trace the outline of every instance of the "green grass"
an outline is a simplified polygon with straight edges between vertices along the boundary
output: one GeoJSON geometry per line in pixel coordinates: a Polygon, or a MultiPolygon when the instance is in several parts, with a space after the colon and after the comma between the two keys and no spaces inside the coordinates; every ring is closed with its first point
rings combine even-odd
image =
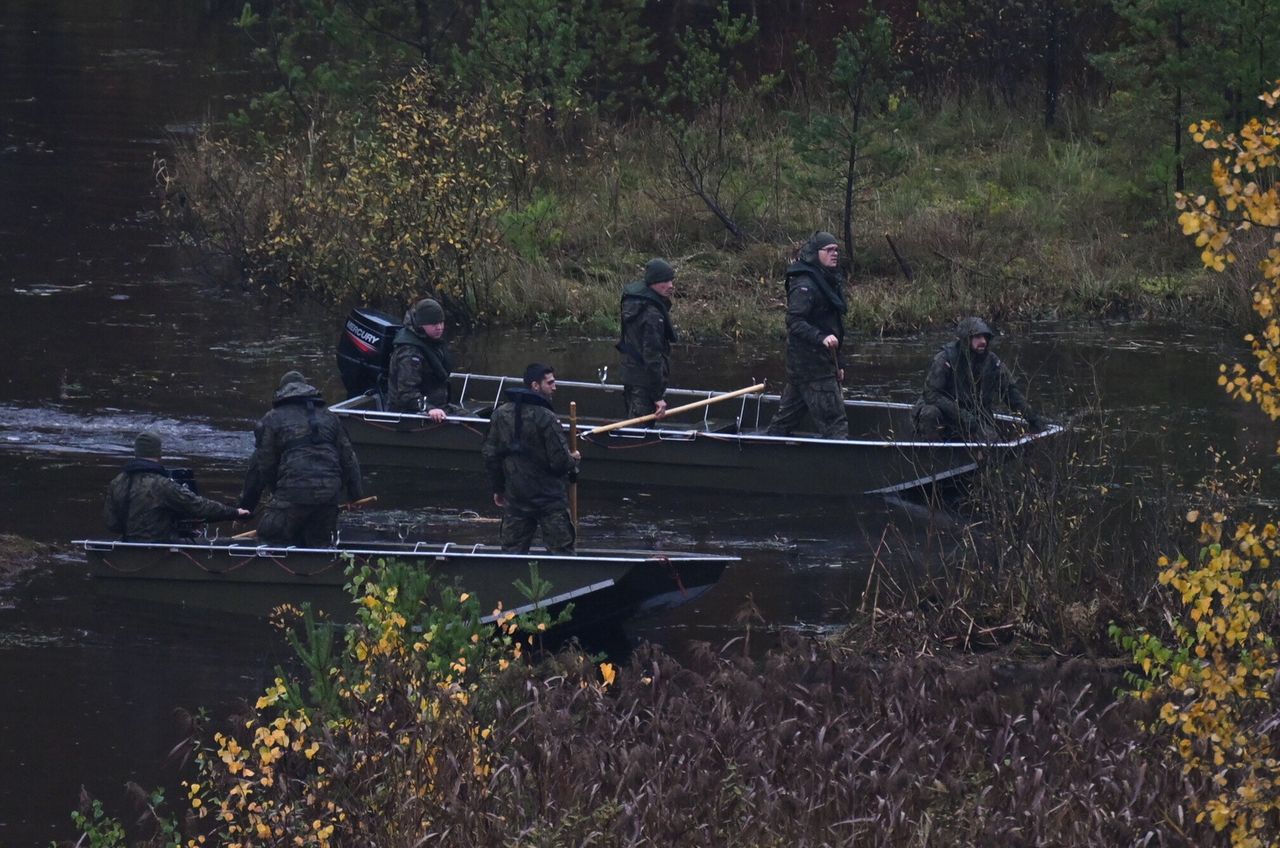
{"type": "MultiPolygon", "coordinates": [[[[1245,261],[1224,276],[1202,272],[1194,247],[1178,231],[1166,166],[1156,152],[1165,149],[1164,128],[1134,119],[1133,103],[1064,102],[1064,128],[1046,132],[1037,113],[944,98],[928,104],[906,104],[874,142],[897,145],[902,167],[859,195],[855,215],[854,271],[848,322],[854,331],[899,332],[948,322],[966,313],[1004,320],[1083,316],[1199,315],[1237,321],[1247,314],[1252,265],[1245,261]],[[906,281],[883,236],[889,233],[914,271],[914,283],[906,281]]],[[[605,335],[616,332],[618,292],[652,255],[668,258],[678,267],[675,319],[690,339],[777,337],[783,320],[782,274],[797,244],[817,228],[841,232],[842,192],[840,173],[805,160],[794,149],[786,116],[761,101],[736,105],[727,139],[735,161],[720,184],[719,200],[750,236],[746,244],[735,244],[704,204],[681,183],[661,126],[642,118],[621,125],[598,123],[580,128],[577,141],[540,156],[498,222],[504,248],[482,257],[473,312],[494,323],[605,335]]],[[[1186,164],[1188,175],[1207,174],[1207,159],[1197,150],[1186,164]]],[[[187,180],[188,194],[199,197],[201,188],[187,180]]]]}
{"type": "MultiPolygon", "coordinates": [[[[856,267],[848,321],[854,329],[894,332],[942,323],[967,312],[1009,318],[1207,313],[1220,318],[1240,317],[1241,286],[1201,271],[1193,247],[1177,232],[1169,190],[1151,180],[1144,159],[1158,139],[1144,139],[1122,111],[1102,105],[1070,104],[1071,130],[1046,133],[1034,112],[1020,113],[946,100],[936,108],[918,109],[895,134],[907,155],[902,173],[860,199],[856,224],[856,267]],[[883,236],[888,231],[916,272],[914,284],[904,280],[883,236]]],[[[777,333],[782,323],[781,278],[794,244],[816,228],[839,230],[839,180],[823,177],[791,151],[783,124],[763,111],[741,115],[744,168],[754,181],[725,181],[755,242],[735,247],[700,202],[674,185],[657,128],[639,121],[615,130],[588,154],[542,170],[539,190],[554,194],[561,208],[559,251],[546,251],[537,262],[514,260],[521,286],[503,299],[499,319],[523,325],[563,320],[575,326],[613,330],[617,291],[652,254],[672,258],[679,269],[676,318],[693,337],[759,337],[777,333]]]]}

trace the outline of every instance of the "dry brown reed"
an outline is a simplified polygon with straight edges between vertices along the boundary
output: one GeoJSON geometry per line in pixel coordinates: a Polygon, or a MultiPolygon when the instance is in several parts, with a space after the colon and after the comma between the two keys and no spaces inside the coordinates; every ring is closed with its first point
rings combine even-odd
{"type": "Polygon", "coordinates": [[[1110,622],[1133,624],[1151,616],[1146,600],[1156,577],[1158,556],[1176,548],[1187,497],[1177,494],[1177,484],[1158,470],[1133,479],[1122,460],[1133,440],[1141,438],[1097,408],[1069,423],[1068,432],[1037,445],[1030,453],[1007,463],[986,465],[958,492],[934,492],[929,504],[945,521],[937,521],[927,543],[913,553],[911,568],[874,562],[844,641],[878,653],[911,654],[959,649],[965,651],[1013,648],[1021,652],[1111,656],[1110,622]]]}
{"type": "Polygon", "coordinates": [[[1190,797],[1201,788],[1135,727],[1134,705],[1097,697],[1108,682],[1074,663],[1012,668],[985,662],[954,669],[928,658],[881,667],[825,644],[794,639],[757,663],[729,651],[703,650],[683,666],[651,646],[638,652],[608,692],[600,694],[590,664],[572,664],[560,675],[527,685],[519,697],[503,702],[494,737],[502,758],[483,792],[451,810],[422,844],[464,845],[741,846],[1197,845],[1208,835],[1188,811],[1190,797]]]}

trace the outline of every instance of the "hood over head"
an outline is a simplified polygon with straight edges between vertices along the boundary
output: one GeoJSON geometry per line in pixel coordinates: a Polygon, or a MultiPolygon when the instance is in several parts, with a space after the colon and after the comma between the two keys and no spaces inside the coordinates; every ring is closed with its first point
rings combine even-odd
{"type": "Polygon", "coordinates": [[[978,317],[967,317],[957,323],[957,339],[961,342],[963,347],[967,348],[970,339],[977,335],[985,335],[989,341],[996,335],[984,320],[978,317]]]}

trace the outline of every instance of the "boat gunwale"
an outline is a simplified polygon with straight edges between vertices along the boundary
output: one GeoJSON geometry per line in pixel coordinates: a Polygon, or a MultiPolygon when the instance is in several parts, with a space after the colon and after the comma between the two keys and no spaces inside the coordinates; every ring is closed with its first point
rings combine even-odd
{"type": "Polygon", "coordinates": [[[226,554],[230,556],[249,558],[280,558],[292,555],[371,556],[447,559],[498,559],[550,561],[572,563],[608,562],[637,564],[667,561],[692,562],[733,562],[742,560],[739,556],[687,551],[641,551],[626,549],[584,549],[575,554],[558,554],[547,552],[512,553],[481,544],[453,548],[454,543],[360,543],[356,544],[398,546],[361,548],[349,547],[307,548],[288,546],[224,544],[217,540],[190,543],[157,541],[133,542],[120,540],[78,539],[70,543],[87,552],[105,553],[120,550],[159,550],[226,554]]]}
{"type": "MultiPolygon", "coordinates": [[[[697,427],[679,429],[656,427],[627,427],[614,430],[604,436],[635,438],[655,437],[661,441],[689,441],[704,439],[733,443],[786,444],[805,444],[820,445],[838,450],[860,449],[934,449],[1015,448],[1066,431],[1061,424],[1049,424],[1040,432],[1025,432],[1013,439],[989,442],[880,439],[829,439],[816,436],[772,435],[761,433],[720,433],[697,427]]],[[[328,410],[342,417],[390,423],[409,421],[431,422],[431,429],[445,425],[488,424],[490,418],[474,415],[453,414],[441,422],[432,422],[426,414],[359,408],[371,395],[363,394],[330,405],[328,410]]],[[[843,401],[846,407],[907,410],[914,405],[902,402],[847,398],[843,401]]],[[[621,392],[622,386],[615,384],[557,380],[558,386],[621,392]]],[[[453,376],[463,380],[464,389],[474,379],[498,383],[499,393],[507,381],[515,378],[462,373],[453,376]]],[[[667,394],[702,399],[724,393],[710,390],[668,389],[667,394]]],[[[1007,413],[994,413],[995,419],[1010,423],[1020,423],[1024,419],[1007,413]]],[[[780,402],[780,395],[762,395],[757,399],[780,402]]],[[[598,445],[588,430],[579,437],[598,445]]],[[[896,484],[881,491],[897,491],[902,487],[896,484]]],[[[567,428],[569,424],[558,414],[562,427],[567,428]]]]}

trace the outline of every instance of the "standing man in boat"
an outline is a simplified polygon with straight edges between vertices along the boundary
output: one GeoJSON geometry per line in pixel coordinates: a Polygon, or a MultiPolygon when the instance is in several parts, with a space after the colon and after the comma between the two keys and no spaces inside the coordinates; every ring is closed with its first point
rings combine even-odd
{"type": "Polygon", "coordinates": [[[543,544],[550,553],[572,553],[575,545],[575,531],[568,511],[568,483],[576,476],[581,453],[571,451],[552,405],[556,387],[554,369],[548,365],[533,362],[525,369],[522,388],[506,389],[507,402],[495,409],[482,449],[485,466],[491,482],[494,504],[503,509],[501,544],[505,552],[527,553],[536,532],[541,531],[543,544]]]}
{"type": "Polygon", "coordinates": [[[250,465],[250,479],[246,481],[246,494],[253,484],[274,493],[258,524],[258,538],[270,544],[321,547],[331,545],[337,525],[338,506],[343,493],[352,501],[362,498],[360,468],[349,440],[337,417],[327,410],[323,397],[298,371],[290,371],[282,376],[270,411],[259,421],[260,441],[250,465]]]}
{"type": "Polygon", "coordinates": [[[169,472],[161,463],[161,438],[153,432],[145,431],[134,439],[134,457],[110,483],[104,505],[104,516],[108,529],[121,535],[123,541],[132,542],[155,541],[175,541],[187,535],[180,524],[184,521],[199,519],[217,521],[249,517],[249,511],[226,505],[200,496],[171,478],[169,472]]]}
{"type": "Polygon", "coordinates": [[[923,393],[911,412],[916,435],[931,439],[956,439],[992,441],[1000,436],[992,410],[998,400],[1015,412],[1021,414],[1032,431],[1039,432],[1044,426],[1042,419],[1034,412],[1009,370],[995,353],[989,349],[994,333],[985,321],[977,317],[968,317],[958,323],[956,340],[943,346],[935,356],[926,375],[923,393]]]}
{"type": "Polygon", "coordinates": [[[631,418],[654,414],[660,419],[665,415],[667,404],[664,398],[670,371],[670,349],[677,336],[670,317],[671,297],[674,286],[675,271],[668,262],[660,258],[652,258],[644,267],[643,279],[629,283],[624,287],[621,299],[621,337],[616,347],[621,355],[620,368],[626,417],[631,418]]]}
{"type": "Polygon", "coordinates": [[[786,373],[787,382],[777,411],[766,430],[766,435],[789,436],[802,422],[807,411],[822,438],[847,439],[848,425],[840,383],[845,379],[840,354],[844,334],[843,317],[847,307],[844,297],[845,276],[839,269],[839,243],[831,233],[816,232],[803,246],[795,261],[786,270],[787,313],[786,373]]]}
{"type": "Polygon", "coordinates": [[[450,400],[449,378],[453,367],[451,355],[443,339],[445,328],[445,314],[440,302],[430,298],[420,300],[405,314],[403,325],[394,338],[389,367],[388,396],[389,409],[394,412],[420,412],[428,415],[433,422],[442,422],[446,417],[445,408],[450,400]]]}

